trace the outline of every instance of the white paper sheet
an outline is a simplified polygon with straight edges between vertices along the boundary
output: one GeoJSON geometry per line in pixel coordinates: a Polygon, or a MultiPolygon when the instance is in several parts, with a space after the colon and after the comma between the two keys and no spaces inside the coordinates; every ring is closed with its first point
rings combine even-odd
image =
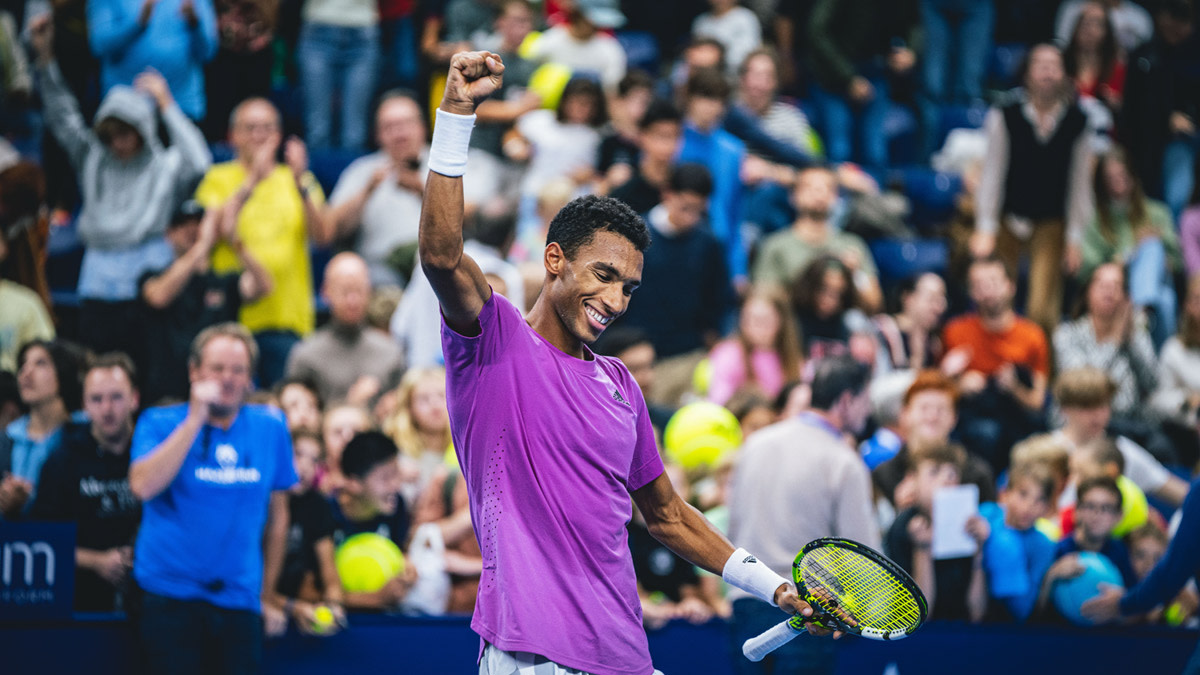
{"type": "Polygon", "coordinates": [[[940,488],[935,492],[932,504],[932,555],[935,560],[973,556],[977,549],[977,542],[966,531],[967,521],[979,511],[979,489],[975,484],[940,488]]]}

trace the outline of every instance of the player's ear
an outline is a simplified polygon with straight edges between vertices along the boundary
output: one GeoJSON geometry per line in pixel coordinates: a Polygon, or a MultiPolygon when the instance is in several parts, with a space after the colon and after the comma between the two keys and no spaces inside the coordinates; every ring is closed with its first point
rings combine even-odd
{"type": "Polygon", "coordinates": [[[559,243],[555,242],[548,243],[544,250],[544,264],[547,271],[554,276],[559,276],[562,272],[566,264],[567,260],[566,256],[559,243]]]}

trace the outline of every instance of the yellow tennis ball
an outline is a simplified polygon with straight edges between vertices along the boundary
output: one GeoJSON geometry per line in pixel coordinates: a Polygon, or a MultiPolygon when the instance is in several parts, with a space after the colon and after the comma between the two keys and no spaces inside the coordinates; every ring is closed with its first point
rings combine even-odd
{"type": "Polygon", "coordinates": [[[1123,514],[1121,519],[1114,528],[1113,536],[1121,538],[1148,522],[1149,512],[1149,506],[1144,492],[1125,476],[1120,476],[1116,481],[1122,495],[1122,508],[1123,514]]]}
{"type": "Polygon", "coordinates": [[[456,470],[460,467],[454,444],[452,442],[446,450],[443,457],[443,464],[448,468],[456,470]]]}
{"type": "Polygon", "coordinates": [[[707,394],[711,385],[712,373],[712,364],[709,358],[705,358],[698,363],[693,371],[692,378],[692,383],[693,391],[702,396],[707,394]]]}
{"type": "Polygon", "coordinates": [[[331,609],[327,606],[323,605],[318,605],[314,610],[313,614],[312,627],[313,631],[319,634],[323,634],[329,632],[333,629],[336,619],[331,609]]]}
{"type": "Polygon", "coordinates": [[[722,406],[709,402],[696,402],[684,406],[670,418],[664,432],[664,444],[667,457],[689,470],[715,465],[720,458],[740,446],[742,439],[741,429],[736,417],[722,406]]]}
{"type": "Polygon", "coordinates": [[[1062,530],[1060,524],[1047,518],[1039,518],[1035,523],[1034,528],[1045,535],[1051,542],[1059,542],[1062,538],[1062,530]]]}
{"type": "Polygon", "coordinates": [[[403,572],[405,565],[404,556],[393,541],[376,533],[361,533],[348,538],[335,552],[335,566],[345,589],[351,592],[373,592],[379,590],[393,577],[403,572]]]}
{"type": "Polygon", "coordinates": [[[538,95],[542,101],[542,107],[548,109],[557,109],[564,89],[572,77],[572,70],[564,65],[556,63],[545,63],[537,68],[530,77],[527,88],[538,95]]]}
{"type": "Polygon", "coordinates": [[[542,33],[538,31],[531,31],[524,39],[517,49],[517,53],[522,59],[535,60],[535,52],[537,43],[542,38],[542,33]]]}

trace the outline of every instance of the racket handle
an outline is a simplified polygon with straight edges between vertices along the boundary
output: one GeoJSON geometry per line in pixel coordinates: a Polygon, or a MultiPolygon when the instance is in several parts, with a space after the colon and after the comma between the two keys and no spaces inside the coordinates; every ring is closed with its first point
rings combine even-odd
{"type": "Polygon", "coordinates": [[[805,629],[793,627],[791,619],[781,622],[761,634],[746,641],[743,646],[743,653],[747,659],[753,662],[761,661],[767,655],[790,641],[802,633],[805,629]]]}

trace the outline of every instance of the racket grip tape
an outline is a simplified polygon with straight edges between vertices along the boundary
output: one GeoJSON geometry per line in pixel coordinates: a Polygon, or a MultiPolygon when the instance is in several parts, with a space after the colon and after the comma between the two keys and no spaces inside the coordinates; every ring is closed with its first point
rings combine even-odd
{"type": "Polygon", "coordinates": [[[746,641],[743,646],[743,655],[752,662],[760,661],[773,651],[805,632],[802,624],[798,627],[793,625],[793,621],[789,619],[781,622],[761,634],[746,641]]]}

